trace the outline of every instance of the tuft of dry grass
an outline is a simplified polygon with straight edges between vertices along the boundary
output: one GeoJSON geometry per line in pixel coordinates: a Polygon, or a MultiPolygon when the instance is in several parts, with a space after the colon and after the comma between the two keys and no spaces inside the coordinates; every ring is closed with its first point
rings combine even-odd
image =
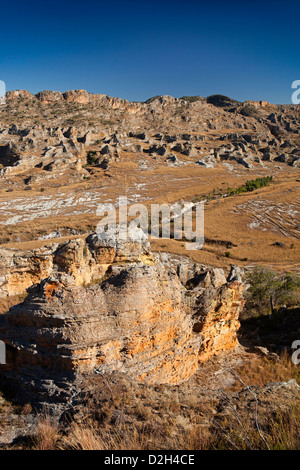
{"type": "Polygon", "coordinates": [[[39,421],[36,434],[33,438],[33,450],[57,450],[59,446],[58,445],[60,438],[61,438],[60,433],[60,429],[58,424],[47,412],[43,412],[39,421]]]}
{"type": "Polygon", "coordinates": [[[100,426],[94,421],[85,420],[84,422],[80,423],[73,422],[67,435],[63,438],[62,443],[64,449],[77,450],[149,450],[149,448],[156,448],[156,444],[161,449],[162,443],[158,445],[157,438],[154,433],[145,428],[139,428],[130,426],[129,424],[116,427],[112,427],[100,426]]]}
{"type": "MultiPolygon", "coordinates": [[[[246,362],[240,367],[236,369],[236,372],[243,382],[252,385],[262,387],[267,383],[276,382],[284,382],[293,379],[295,379],[300,386],[300,373],[299,366],[293,364],[291,358],[287,352],[283,352],[277,359],[270,359],[267,357],[263,357],[255,355],[246,362]]],[[[238,391],[244,387],[241,382],[237,381],[232,390],[238,391]]]]}
{"type": "Polygon", "coordinates": [[[97,431],[96,427],[92,423],[83,425],[77,423],[73,423],[70,431],[67,436],[63,438],[63,444],[64,448],[72,450],[108,450],[110,447],[108,440],[105,440],[97,431]]]}
{"type": "Polygon", "coordinates": [[[272,450],[300,450],[300,405],[293,405],[288,413],[286,412],[277,412],[275,417],[271,419],[270,424],[270,430],[268,439],[270,448],[272,450]]]}
{"type": "Polygon", "coordinates": [[[267,425],[264,425],[263,430],[258,427],[252,417],[246,412],[239,413],[234,409],[230,415],[214,423],[215,428],[210,437],[209,445],[211,449],[220,450],[300,450],[300,444],[299,436],[300,426],[300,405],[296,404],[287,411],[277,411],[274,416],[268,416],[267,425]]]}
{"type": "Polygon", "coordinates": [[[164,436],[154,432],[150,433],[146,428],[138,429],[125,426],[119,429],[100,429],[96,423],[73,423],[67,435],[61,439],[61,450],[267,450],[300,450],[299,436],[300,426],[300,406],[295,406],[288,412],[278,412],[268,419],[268,426],[259,432],[250,416],[246,411],[237,416],[226,417],[210,426],[196,425],[187,430],[183,430],[178,426],[174,428],[172,434],[166,442],[164,436]]]}

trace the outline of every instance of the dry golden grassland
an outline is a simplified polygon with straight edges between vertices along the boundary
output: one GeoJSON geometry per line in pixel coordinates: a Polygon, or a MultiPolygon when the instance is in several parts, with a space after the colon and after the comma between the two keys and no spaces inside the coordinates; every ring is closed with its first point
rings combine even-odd
{"type": "MultiPolygon", "coordinates": [[[[199,168],[194,165],[188,165],[175,168],[163,165],[159,158],[151,168],[141,171],[138,167],[138,155],[124,153],[122,160],[112,163],[109,173],[96,168],[88,181],[68,184],[68,178],[62,176],[60,180],[49,180],[45,189],[41,191],[41,185],[33,187],[31,191],[20,189],[8,193],[4,188],[0,191],[0,199],[2,203],[16,202],[9,216],[22,215],[22,211],[18,209],[18,202],[21,198],[22,206],[33,203],[42,206],[44,197],[53,202],[60,198],[60,209],[47,211],[41,215],[37,209],[31,220],[23,220],[21,216],[16,224],[0,225],[0,238],[2,246],[24,248],[31,248],[48,244],[49,240],[37,240],[45,234],[59,230],[63,236],[62,240],[70,238],[70,234],[75,230],[78,235],[84,235],[96,228],[99,218],[95,215],[98,202],[117,201],[120,195],[127,195],[130,202],[144,203],[149,209],[151,203],[170,204],[180,201],[201,200],[212,194],[225,194],[228,187],[238,188],[248,180],[272,174],[274,179],[269,186],[249,193],[211,199],[205,205],[205,244],[202,250],[195,252],[186,252],[184,242],[173,240],[153,240],[151,249],[191,255],[197,261],[225,268],[234,263],[244,266],[259,263],[269,265],[279,270],[297,270],[300,258],[299,226],[300,196],[300,181],[297,177],[297,170],[286,167],[274,173],[274,164],[269,164],[266,168],[256,167],[250,171],[236,164],[234,172],[230,172],[220,164],[215,168],[199,168]],[[72,206],[62,203],[70,197],[74,197],[75,201],[72,206]],[[230,242],[233,246],[228,247],[217,244],[220,240],[230,242]],[[84,202],[84,196],[90,192],[90,199],[84,202]],[[285,245],[284,248],[272,245],[278,242],[285,245]]],[[[0,220],[5,221],[9,217],[3,209],[0,213],[0,220]]]]}
{"type": "MultiPolygon", "coordinates": [[[[146,388],[137,384],[125,385],[122,381],[103,384],[99,389],[95,389],[91,398],[73,419],[68,419],[64,425],[57,423],[46,410],[39,414],[37,425],[29,435],[7,448],[35,450],[203,450],[234,449],[245,450],[268,449],[272,450],[283,449],[299,449],[300,411],[299,399],[292,401],[273,393],[271,388],[259,389],[269,382],[289,380],[293,378],[299,382],[299,375],[285,354],[276,361],[243,352],[243,365],[236,364],[230,370],[230,363],[234,364],[237,355],[233,353],[217,363],[213,360],[208,361],[189,384],[183,384],[180,388],[162,386],[146,388]],[[219,377],[223,374],[231,375],[232,386],[221,391],[219,377]]],[[[22,416],[31,413],[30,407],[27,405],[17,411],[22,416]]],[[[2,432],[7,424],[3,422],[2,432]]]]}

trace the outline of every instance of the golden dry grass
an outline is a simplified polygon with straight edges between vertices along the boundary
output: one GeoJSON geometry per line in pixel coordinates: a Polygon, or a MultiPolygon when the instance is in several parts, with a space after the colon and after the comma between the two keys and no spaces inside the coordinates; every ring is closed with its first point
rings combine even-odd
{"type": "MultiPolygon", "coordinates": [[[[297,270],[300,258],[300,239],[293,227],[297,224],[297,214],[289,214],[288,210],[291,204],[299,206],[300,186],[296,180],[297,173],[286,167],[274,176],[274,182],[267,187],[252,192],[209,201],[205,206],[205,238],[215,240],[227,240],[237,246],[229,249],[207,242],[199,252],[186,252],[183,242],[172,240],[151,241],[153,250],[162,250],[190,256],[197,261],[221,267],[227,268],[233,263],[244,266],[259,263],[271,266],[278,270],[297,270]],[[258,203],[260,208],[259,216],[261,220],[259,227],[249,225],[256,221],[258,203]],[[273,245],[276,241],[285,244],[285,249],[273,245]],[[272,202],[275,211],[266,213],[272,202]],[[225,256],[226,250],[230,252],[230,259],[225,256]],[[281,213],[276,213],[276,207],[281,208],[281,213]],[[266,210],[264,214],[264,203],[266,210]]],[[[141,194],[137,201],[144,203],[149,209],[151,203],[173,203],[181,200],[190,201],[197,197],[201,199],[215,190],[224,192],[228,186],[237,187],[249,180],[272,173],[272,165],[264,169],[240,170],[240,176],[230,173],[220,165],[212,169],[199,168],[189,165],[178,168],[168,167],[158,160],[156,167],[142,171],[138,167],[139,156],[125,153],[117,164],[115,161],[109,171],[111,178],[107,178],[102,170],[96,171],[89,181],[68,184],[67,178],[59,183],[59,187],[55,188],[52,180],[45,193],[41,193],[39,186],[31,191],[18,190],[7,194],[3,188],[0,192],[1,201],[9,201],[13,198],[45,195],[53,197],[57,194],[83,194],[87,191],[94,190],[100,194],[105,184],[105,199],[117,200],[119,195],[141,194]],[[144,185],[142,190],[136,186],[140,184],[144,185]]],[[[43,235],[58,230],[64,232],[62,239],[51,239],[55,242],[68,239],[73,228],[83,236],[95,228],[99,220],[95,213],[85,214],[80,212],[80,206],[75,206],[64,213],[36,219],[8,226],[0,226],[0,240],[3,246],[26,249],[49,244],[49,240],[36,240],[43,235]]]]}
{"type": "Polygon", "coordinates": [[[51,417],[47,412],[43,412],[40,418],[37,429],[35,435],[32,440],[33,445],[32,446],[34,450],[45,450],[47,451],[52,450],[56,450],[58,447],[58,442],[60,438],[60,430],[59,426],[51,417]]]}
{"type": "MultiPolygon", "coordinates": [[[[263,387],[266,383],[277,382],[283,382],[295,379],[300,386],[300,373],[299,366],[294,364],[293,363],[290,356],[286,351],[279,356],[277,360],[272,360],[266,357],[262,357],[258,355],[252,354],[248,360],[240,367],[234,370],[245,384],[252,386],[256,386],[263,387]]],[[[240,390],[243,388],[243,384],[237,380],[232,390],[240,390]]]]}
{"type": "Polygon", "coordinates": [[[237,413],[235,412],[231,415],[225,417],[215,424],[215,428],[210,436],[209,449],[220,450],[300,450],[300,444],[299,434],[300,428],[300,406],[298,404],[290,406],[289,412],[280,410],[271,415],[267,416],[267,423],[262,431],[258,420],[263,417],[258,415],[256,424],[251,416],[247,412],[237,413]]]}
{"type": "Polygon", "coordinates": [[[99,450],[149,450],[233,450],[296,450],[300,448],[299,434],[300,428],[300,408],[297,404],[290,407],[289,412],[279,411],[268,417],[268,425],[262,430],[259,424],[255,425],[249,414],[244,410],[232,416],[222,416],[209,426],[205,426],[194,424],[188,430],[184,430],[179,426],[174,428],[166,446],[165,437],[154,431],[149,432],[146,427],[138,429],[128,425],[114,429],[101,428],[96,422],[85,422],[77,423],[73,422],[67,432],[60,431],[48,421],[41,421],[37,435],[33,440],[32,450],[82,450],[86,451],[99,450]]]}

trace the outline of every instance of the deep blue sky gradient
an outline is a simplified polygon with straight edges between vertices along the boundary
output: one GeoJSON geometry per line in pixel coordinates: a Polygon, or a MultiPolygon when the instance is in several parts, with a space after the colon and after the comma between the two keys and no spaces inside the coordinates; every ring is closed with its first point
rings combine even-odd
{"type": "Polygon", "coordinates": [[[291,103],[291,83],[300,78],[300,0],[288,1],[257,2],[172,0],[117,1],[35,1],[23,2],[17,1],[0,5],[1,22],[0,27],[0,79],[5,81],[8,90],[25,89],[35,93],[44,89],[62,91],[82,88],[93,93],[102,93],[131,100],[142,101],[157,94],[168,94],[178,97],[185,95],[207,96],[216,93],[224,94],[243,101],[247,99],[265,100],[275,103],[291,103]]]}

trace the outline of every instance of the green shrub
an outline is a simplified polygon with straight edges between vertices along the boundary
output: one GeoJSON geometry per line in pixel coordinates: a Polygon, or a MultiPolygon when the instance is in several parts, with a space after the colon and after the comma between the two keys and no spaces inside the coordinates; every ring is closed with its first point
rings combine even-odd
{"type": "Polygon", "coordinates": [[[253,117],[258,118],[259,116],[259,114],[255,106],[249,104],[247,105],[241,109],[240,114],[241,114],[247,117],[253,117]]]}
{"type": "Polygon", "coordinates": [[[217,94],[213,95],[211,95],[206,98],[207,102],[207,103],[212,104],[217,107],[231,107],[236,106],[240,104],[240,102],[229,97],[223,95],[217,94]]]}
{"type": "Polygon", "coordinates": [[[89,153],[88,151],[87,158],[87,163],[88,165],[92,165],[96,164],[96,163],[99,158],[99,157],[96,152],[92,151],[90,151],[89,153]]]}
{"type": "Polygon", "coordinates": [[[244,185],[240,186],[237,188],[228,187],[227,190],[227,195],[230,196],[247,192],[251,192],[255,190],[269,185],[269,183],[273,180],[273,176],[267,176],[265,177],[261,177],[254,180],[248,180],[244,185]]]}

